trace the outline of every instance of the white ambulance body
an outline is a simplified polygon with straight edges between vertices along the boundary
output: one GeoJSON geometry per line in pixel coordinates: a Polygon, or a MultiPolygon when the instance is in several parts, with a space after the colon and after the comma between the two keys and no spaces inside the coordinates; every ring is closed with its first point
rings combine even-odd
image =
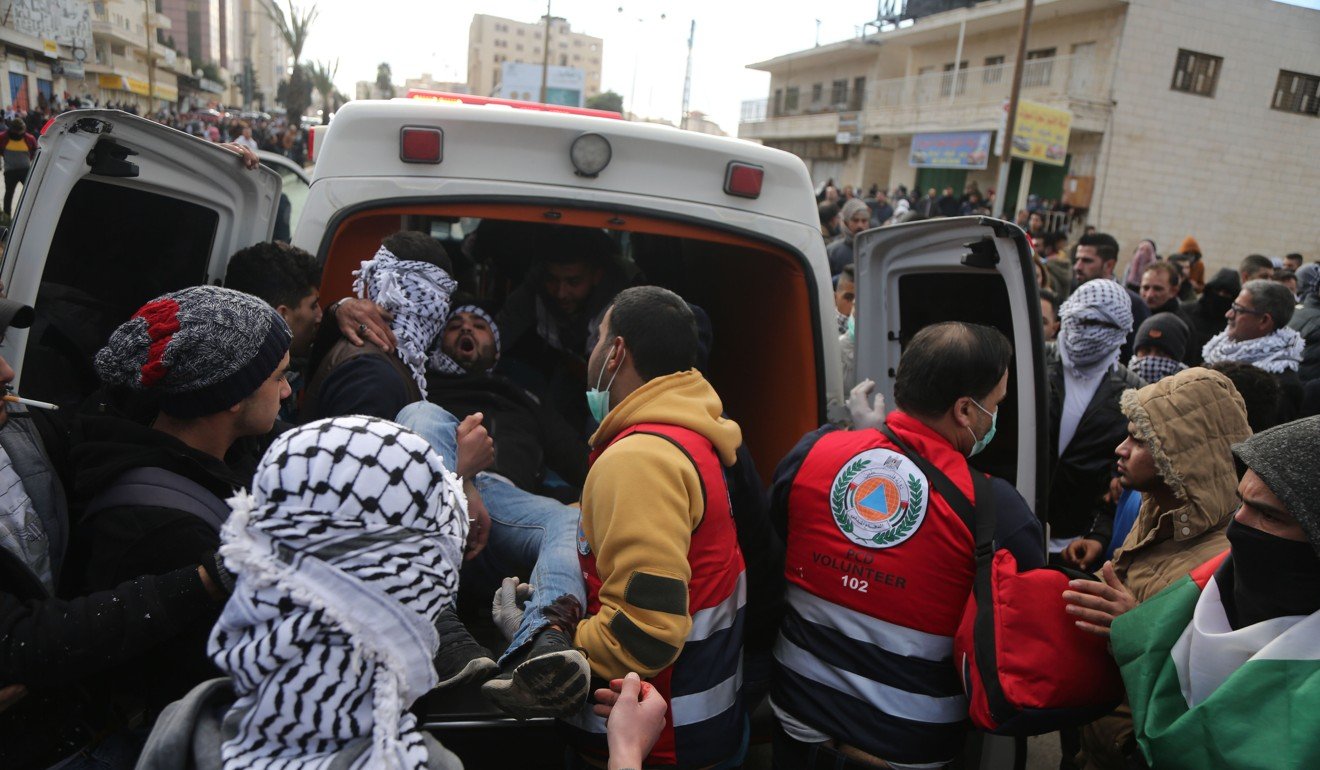
{"type": "MultiPolygon", "coordinates": [[[[659,126],[583,115],[400,99],[351,102],[335,115],[333,125],[316,131],[314,169],[292,240],[324,263],[322,302],[329,303],[351,291],[351,271],[393,231],[413,228],[461,238],[464,224],[492,220],[599,228],[647,246],[649,265],[667,275],[660,281],[709,313],[714,333],[709,373],[732,416],[742,424],[763,477],[803,433],[819,425],[842,399],[833,293],[810,182],[799,158],[755,144],[659,126]]],[[[14,299],[78,315],[33,331],[62,344],[29,344],[27,333],[14,329],[2,350],[20,373],[25,392],[68,402],[92,384],[84,361],[137,306],[165,290],[222,279],[227,259],[235,250],[270,237],[280,196],[279,176],[264,169],[245,172],[227,150],[123,112],[91,110],[62,114],[49,125],[12,229],[1,274],[14,299]],[[43,362],[41,375],[25,364],[33,357],[43,362]]],[[[535,257],[537,245],[533,237],[494,259],[535,257]]],[[[511,276],[482,273],[496,283],[511,276]]]]}

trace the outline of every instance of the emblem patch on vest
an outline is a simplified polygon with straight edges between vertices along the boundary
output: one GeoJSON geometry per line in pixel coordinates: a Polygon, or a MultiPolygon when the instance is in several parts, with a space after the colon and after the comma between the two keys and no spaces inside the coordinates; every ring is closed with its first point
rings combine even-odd
{"type": "Polygon", "coordinates": [[[591,555],[591,547],[579,520],[579,524],[577,530],[577,547],[579,554],[585,557],[591,555]]]}
{"type": "Polygon", "coordinates": [[[848,460],[836,476],[830,492],[830,508],[837,526],[849,540],[864,547],[882,549],[900,545],[915,534],[925,518],[928,499],[928,483],[921,471],[905,456],[888,449],[876,448],[859,453],[848,460]]]}

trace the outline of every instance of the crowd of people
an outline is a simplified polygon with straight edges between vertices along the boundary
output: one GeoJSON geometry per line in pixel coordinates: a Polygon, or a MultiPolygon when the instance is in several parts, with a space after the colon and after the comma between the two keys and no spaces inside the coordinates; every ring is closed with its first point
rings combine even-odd
{"type": "MultiPolygon", "coordinates": [[[[1100,635],[1095,668],[1121,672],[1126,701],[1056,723],[1068,767],[1308,766],[1320,759],[1312,696],[1320,606],[1320,507],[1313,489],[1320,417],[1303,417],[1316,395],[1300,366],[1320,322],[1315,265],[1291,266],[1297,296],[1263,257],[1211,277],[1185,306],[1177,298],[1204,273],[1192,238],[1169,260],[1144,240],[1120,283],[1116,240],[1094,232],[1046,256],[1044,239],[1027,232],[1040,269],[1048,409],[1045,521],[1009,481],[983,475],[972,460],[994,441],[1014,351],[1001,330],[964,322],[935,323],[913,334],[895,372],[892,408],[860,382],[848,397],[852,420],[803,435],[763,486],[738,426],[706,375],[714,332],[705,310],[623,268],[617,242],[600,230],[490,221],[476,229],[475,243],[492,250],[535,227],[538,252],[500,303],[480,293],[465,258],[425,233],[402,229],[360,258],[351,296],[322,306],[320,266],[310,254],[280,242],[253,245],[230,257],[223,285],[180,288],[149,301],[115,329],[91,363],[102,386],[73,411],[11,401],[0,415],[0,757],[3,767],[462,767],[410,710],[424,694],[471,686],[506,715],[560,720],[571,767],[740,767],[749,750],[751,710],[769,698],[775,768],[940,768],[959,759],[975,703],[954,652],[984,559],[1010,558],[1022,575],[1065,564],[1073,577],[1036,614],[1053,618],[1067,646],[1100,635]],[[458,611],[460,591],[480,596],[502,649],[482,645],[481,619],[458,611]],[[1244,711],[1263,715],[1250,736],[1241,728],[1244,711]]],[[[830,247],[841,339],[854,338],[852,236],[875,223],[871,203],[852,197],[842,205],[843,238],[830,247]]],[[[34,309],[0,299],[0,329],[30,327],[34,309]]],[[[0,358],[0,383],[15,376],[0,358]]]]}
{"type": "MultiPolygon", "coordinates": [[[[152,121],[216,143],[236,143],[249,149],[279,153],[303,167],[308,163],[306,130],[300,125],[291,124],[285,115],[200,108],[187,111],[175,108],[144,114],[152,121]]],[[[27,145],[31,157],[36,155],[36,135],[50,118],[72,110],[97,108],[123,111],[135,115],[142,114],[136,103],[110,100],[103,103],[90,95],[79,96],[66,92],[27,108],[10,105],[2,109],[5,128],[3,165],[5,181],[4,214],[11,217],[13,192],[26,175],[29,166],[17,154],[19,142],[27,145]]]]}

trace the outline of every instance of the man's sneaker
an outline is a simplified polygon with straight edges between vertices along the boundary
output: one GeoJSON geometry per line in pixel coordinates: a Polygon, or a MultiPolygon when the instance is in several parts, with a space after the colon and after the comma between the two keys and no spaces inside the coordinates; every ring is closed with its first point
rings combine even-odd
{"type": "Polygon", "coordinates": [[[499,669],[490,651],[476,642],[459,619],[453,609],[447,609],[437,617],[436,627],[440,640],[434,663],[439,679],[436,690],[465,683],[486,680],[499,669]]]}
{"type": "Polygon", "coordinates": [[[539,717],[566,717],[578,712],[588,698],[590,671],[585,655],[573,647],[568,636],[554,627],[547,627],[538,633],[529,649],[519,662],[510,662],[500,676],[483,684],[482,693],[495,705],[508,714],[520,719],[539,717]]]}

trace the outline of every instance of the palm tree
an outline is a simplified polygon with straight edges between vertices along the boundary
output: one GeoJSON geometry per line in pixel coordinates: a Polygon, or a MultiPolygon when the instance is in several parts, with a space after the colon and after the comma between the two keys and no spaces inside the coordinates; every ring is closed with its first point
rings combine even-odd
{"type": "Polygon", "coordinates": [[[286,91],[286,103],[290,124],[296,126],[311,102],[310,91],[312,86],[302,63],[302,53],[308,37],[310,27],[319,14],[314,3],[305,10],[299,9],[292,0],[287,0],[287,13],[273,2],[269,7],[269,14],[290,50],[293,62],[293,66],[286,91]]]}
{"type": "Polygon", "coordinates": [[[339,65],[338,58],[334,62],[308,62],[305,67],[309,74],[313,85],[321,95],[322,115],[322,124],[328,124],[331,114],[336,108],[335,103],[337,94],[334,83],[339,65]]]}

